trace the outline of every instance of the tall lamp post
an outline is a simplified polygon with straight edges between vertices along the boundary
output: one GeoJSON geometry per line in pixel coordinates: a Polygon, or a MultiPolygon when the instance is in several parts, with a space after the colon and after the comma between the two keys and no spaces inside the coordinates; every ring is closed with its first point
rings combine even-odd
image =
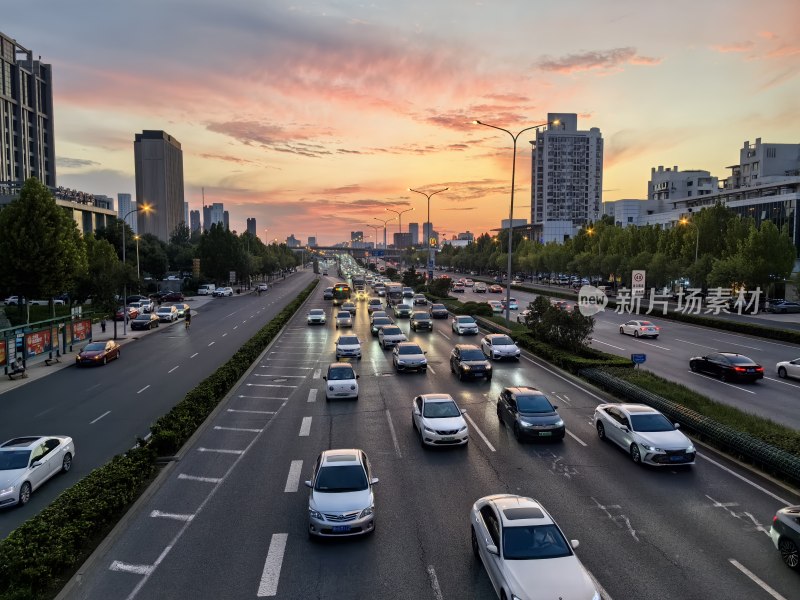
{"type": "MultiPolygon", "coordinates": [[[[415,210],[413,207],[411,208],[400,211],[395,210],[387,208],[384,210],[397,214],[398,218],[398,233],[402,236],[403,232],[402,231],[402,214],[415,210]]],[[[402,251],[401,254],[401,270],[402,272],[403,262],[402,251]]]]}
{"type": "Polygon", "coordinates": [[[698,257],[699,243],[699,234],[700,234],[698,225],[691,220],[684,217],[679,220],[680,224],[685,226],[688,225],[693,225],[696,230],[696,237],[695,256],[694,261],[696,265],[698,257]]]}
{"type": "MultiPolygon", "coordinates": [[[[371,225],[372,224],[368,224],[365,226],[373,228],[375,230],[374,237],[374,248],[377,252],[378,245],[378,232],[379,226],[371,225]]],[[[375,259],[376,271],[377,269],[377,263],[378,259],[377,257],[377,253],[375,255],[375,259]]]]}
{"type": "Polygon", "coordinates": [[[136,248],[137,270],[137,280],[140,279],[140,271],[139,250],[139,243],[140,237],[137,233],[134,237],[134,238],[136,242],[136,248]]]}
{"type": "Polygon", "coordinates": [[[473,124],[481,125],[502,131],[508,133],[511,137],[513,141],[512,170],[509,221],[508,244],[507,278],[506,307],[505,313],[506,319],[510,321],[510,305],[512,273],[513,229],[513,217],[515,178],[516,155],[517,141],[518,137],[523,133],[530,130],[537,130],[542,127],[550,125],[558,125],[560,121],[556,120],[549,122],[525,128],[520,131],[515,135],[509,130],[475,120],[473,124]]]}
{"type": "MultiPolygon", "coordinates": [[[[138,206],[125,214],[122,220],[123,221],[122,244],[122,256],[123,268],[126,263],[126,241],[125,228],[127,217],[141,210],[147,214],[153,208],[149,205],[143,204],[142,206],[138,206]]],[[[127,282],[125,282],[123,292],[124,292],[123,301],[123,335],[127,335],[127,320],[128,316],[127,309],[127,282]]],[[[137,243],[137,278],[138,276],[138,241],[137,243]]]]}
{"type": "Polygon", "coordinates": [[[427,212],[428,234],[428,239],[424,240],[428,250],[428,260],[427,271],[428,275],[427,282],[428,288],[433,278],[434,261],[433,246],[430,241],[432,230],[430,215],[430,200],[433,195],[449,190],[449,186],[444,188],[430,193],[423,192],[419,190],[408,188],[408,191],[414,192],[422,195],[427,198],[427,212]]]}
{"type": "Polygon", "coordinates": [[[384,231],[383,233],[384,241],[384,250],[388,249],[387,248],[386,231],[386,227],[387,223],[395,219],[393,217],[389,219],[382,219],[375,217],[374,218],[374,219],[379,221],[379,222],[383,223],[383,227],[384,231]]]}

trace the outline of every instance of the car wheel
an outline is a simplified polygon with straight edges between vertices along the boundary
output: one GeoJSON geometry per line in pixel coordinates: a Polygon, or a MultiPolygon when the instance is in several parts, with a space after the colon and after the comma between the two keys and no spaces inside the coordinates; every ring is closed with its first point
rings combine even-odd
{"type": "Polygon", "coordinates": [[[27,504],[30,499],[31,494],[32,490],[30,482],[24,482],[20,489],[19,498],[18,502],[19,506],[23,506],[27,504]]]}
{"type": "Polygon", "coordinates": [[[690,366],[689,364],[690,369],[692,372],[696,372],[697,370],[697,366],[695,362],[694,361],[690,361],[690,366]]]}
{"type": "Polygon", "coordinates": [[[624,330],[623,327],[620,327],[619,329],[619,333],[622,334],[624,334],[624,330]]]}
{"type": "Polygon", "coordinates": [[[412,428],[413,430],[417,430],[417,426],[413,415],[412,413],[412,428]]]}
{"type": "Polygon", "coordinates": [[[462,370],[459,370],[458,373],[458,377],[460,381],[463,381],[464,377],[464,374],[462,370]]]}
{"type": "Polygon", "coordinates": [[[606,436],[604,427],[603,423],[598,421],[596,427],[599,439],[606,441],[606,436]]]}
{"type": "Polygon", "coordinates": [[[475,533],[474,528],[471,527],[471,544],[473,553],[476,558],[479,558],[479,549],[477,539],[477,537],[475,533]]]}
{"type": "Polygon", "coordinates": [[[778,374],[780,378],[784,378],[784,380],[787,376],[787,372],[785,368],[784,367],[780,367],[778,370],[778,374]]]}
{"type": "Polygon", "coordinates": [[[631,445],[630,450],[631,457],[634,463],[641,464],[642,459],[638,445],[634,443],[631,445]]]}
{"type": "Polygon", "coordinates": [[[728,378],[728,377],[724,371],[720,373],[720,381],[723,382],[727,382],[728,378]]]}
{"type": "Polygon", "coordinates": [[[108,364],[107,363],[107,357],[104,357],[102,363],[104,365],[108,364]]]}
{"type": "Polygon", "coordinates": [[[635,330],[634,333],[634,337],[637,338],[639,337],[639,332],[635,330]]]}
{"type": "Polygon", "coordinates": [[[513,431],[515,439],[519,442],[522,442],[522,437],[521,432],[519,428],[519,425],[515,422],[514,426],[513,427],[513,431]]]}
{"type": "Polygon", "coordinates": [[[800,552],[796,544],[792,540],[785,538],[781,538],[778,543],[778,547],[783,561],[786,566],[794,570],[800,569],[800,552]]]}
{"type": "Polygon", "coordinates": [[[70,453],[66,453],[63,458],[62,463],[62,469],[61,467],[62,472],[67,473],[71,469],[72,461],[72,456],[70,453]]]}
{"type": "Polygon", "coordinates": [[[503,421],[499,404],[499,402],[496,406],[496,414],[498,418],[500,426],[504,426],[505,425],[504,421],[503,421]]]}

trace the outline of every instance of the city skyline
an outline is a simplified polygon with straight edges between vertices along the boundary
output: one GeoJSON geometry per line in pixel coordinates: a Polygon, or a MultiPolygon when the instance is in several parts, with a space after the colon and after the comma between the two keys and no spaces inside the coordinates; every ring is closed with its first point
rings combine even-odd
{"type": "MultiPolygon", "coordinates": [[[[405,190],[451,188],[431,201],[431,220],[449,231],[487,232],[508,215],[512,147],[507,135],[468,124],[473,118],[515,131],[544,122],[548,112],[577,112],[582,128],[599,127],[605,141],[603,201],[647,197],[647,183],[653,166],[678,164],[687,169],[703,169],[722,179],[743,141],[759,137],[770,143],[796,143],[800,120],[792,99],[799,93],[800,49],[791,34],[800,16],[797,2],[775,0],[767,10],[753,12],[742,1],[647,6],[621,0],[601,5],[575,1],[569,9],[513,3],[502,6],[408,3],[399,10],[388,4],[357,6],[301,3],[285,7],[240,0],[224,7],[202,1],[188,14],[179,3],[159,4],[161,26],[152,28],[150,2],[111,7],[92,0],[70,5],[23,5],[5,17],[2,31],[52,66],[58,184],[106,196],[135,192],[131,135],[144,129],[164,129],[180,140],[184,151],[185,199],[191,210],[202,210],[201,188],[206,188],[207,202],[223,202],[231,217],[231,229],[244,232],[246,217],[255,217],[272,238],[284,239],[292,232],[331,244],[391,208],[415,208],[414,220],[424,221],[425,199],[405,190]],[[120,38],[112,32],[120,20],[146,35],[120,38]],[[535,27],[541,22],[564,22],[564,27],[535,27]],[[162,26],[175,34],[160,36],[162,26]]],[[[515,218],[530,220],[530,136],[522,135],[518,145],[515,218]]]]}

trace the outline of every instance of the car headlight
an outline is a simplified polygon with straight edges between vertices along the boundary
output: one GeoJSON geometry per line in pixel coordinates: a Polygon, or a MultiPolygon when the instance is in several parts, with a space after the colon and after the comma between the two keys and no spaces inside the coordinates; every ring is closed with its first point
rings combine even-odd
{"type": "Polygon", "coordinates": [[[309,507],[308,512],[309,510],[309,517],[312,518],[320,520],[324,520],[322,514],[319,512],[309,507]]]}
{"type": "Polygon", "coordinates": [[[529,422],[523,421],[519,421],[520,424],[524,427],[533,427],[534,425],[534,424],[529,422]]]}
{"type": "Polygon", "coordinates": [[[467,426],[465,425],[459,429],[458,432],[459,433],[461,433],[467,430],[467,426]]]}
{"type": "Polygon", "coordinates": [[[11,486],[4,489],[0,489],[0,496],[11,494],[13,494],[15,490],[15,486],[11,486]]]}
{"type": "Polygon", "coordinates": [[[374,506],[370,506],[361,511],[360,516],[359,514],[359,519],[362,518],[372,515],[374,511],[374,506]]]}
{"type": "Polygon", "coordinates": [[[471,369],[470,365],[465,365],[467,364],[463,365],[463,369],[466,371],[470,371],[471,369]]]}
{"type": "Polygon", "coordinates": [[[432,433],[432,434],[436,432],[435,431],[426,426],[423,427],[425,432],[432,433]]]}
{"type": "MultiPolygon", "coordinates": [[[[685,452],[688,453],[695,453],[696,451],[695,447],[691,444],[686,448],[685,452]]],[[[1,490],[0,493],[2,493],[1,490]]]]}
{"type": "Polygon", "coordinates": [[[491,364],[487,364],[485,368],[489,371],[492,370],[492,366],[491,364]]]}
{"type": "Polygon", "coordinates": [[[397,363],[399,364],[397,365],[405,365],[406,363],[406,361],[398,359],[397,363]]]}
{"type": "Polygon", "coordinates": [[[650,452],[661,452],[662,450],[656,447],[643,444],[643,447],[650,452]]]}
{"type": "Polygon", "coordinates": [[[329,391],[334,391],[334,387],[333,386],[329,386],[329,391]]]}
{"type": "Polygon", "coordinates": [[[561,418],[554,423],[554,424],[556,427],[560,427],[564,426],[564,422],[561,418]]]}

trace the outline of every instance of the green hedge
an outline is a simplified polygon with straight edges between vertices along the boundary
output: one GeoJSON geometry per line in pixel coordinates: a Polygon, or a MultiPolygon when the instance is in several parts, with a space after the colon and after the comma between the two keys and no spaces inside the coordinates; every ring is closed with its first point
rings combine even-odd
{"type": "Polygon", "coordinates": [[[15,530],[4,540],[0,541],[0,600],[27,600],[53,597],[138,497],[155,472],[157,457],[175,453],[197,429],[293,315],[318,284],[316,279],[273,319],[250,339],[223,365],[188,393],[178,404],[151,427],[152,436],[147,443],[115,457],[107,464],[96,469],[57,497],[49,506],[15,530]]]}
{"type": "Polygon", "coordinates": [[[616,367],[624,369],[629,369],[635,365],[628,359],[588,348],[579,355],[572,353],[536,339],[529,333],[522,333],[518,327],[513,330],[516,344],[551,363],[574,373],[584,368],[597,367],[616,367]]]}

